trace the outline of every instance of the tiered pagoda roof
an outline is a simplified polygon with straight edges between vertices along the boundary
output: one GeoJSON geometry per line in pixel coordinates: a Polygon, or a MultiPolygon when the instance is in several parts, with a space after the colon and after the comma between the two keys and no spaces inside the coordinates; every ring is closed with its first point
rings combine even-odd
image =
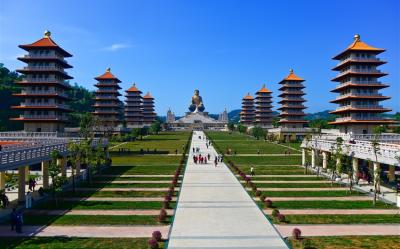
{"type": "Polygon", "coordinates": [[[146,92],[148,93],[144,96],[143,97],[143,123],[146,125],[151,125],[156,119],[156,114],[154,108],[154,99],[151,95],[150,92],[146,92]]]}
{"type": "Polygon", "coordinates": [[[265,128],[272,127],[272,116],[273,118],[272,111],[272,95],[271,97],[272,92],[266,88],[264,83],[261,89],[256,92],[255,103],[255,124],[258,126],[265,128]]]}
{"type": "Polygon", "coordinates": [[[376,48],[371,46],[360,40],[360,35],[355,35],[353,43],[342,52],[332,58],[340,62],[331,70],[339,71],[339,74],[331,80],[340,84],[330,92],[339,93],[339,96],[330,102],[339,104],[339,107],[330,113],[340,115],[336,120],[330,123],[348,128],[348,125],[361,125],[363,131],[368,132],[372,130],[369,125],[377,125],[394,123],[393,120],[384,119],[380,114],[392,110],[379,105],[379,101],[390,99],[390,97],[384,96],[377,91],[389,86],[381,83],[378,79],[388,74],[377,69],[378,66],[386,63],[375,56],[385,51],[384,49],[376,48]]]}
{"type": "Polygon", "coordinates": [[[244,124],[245,125],[252,125],[255,120],[255,116],[254,99],[250,94],[249,92],[247,95],[243,97],[242,102],[242,109],[240,113],[240,123],[244,124]]]}
{"type": "Polygon", "coordinates": [[[279,89],[282,93],[278,96],[282,99],[278,102],[282,105],[277,109],[280,110],[280,119],[279,123],[284,127],[293,127],[298,128],[303,127],[303,124],[309,122],[304,120],[305,113],[302,111],[307,108],[303,104],[305,101],[303,97],[306,94],[301,90],[304,88],[303,84],[304,80],[295,74],[291,68],[289,75],[284,78],[279,84],[283,85],[279,89]]]}
{"type": "Polygon", "coordinates": [[[95,102],[93,106],[95,111],[91,113],[96,116],[99,120],[103,126],[114,127],[120,123],[120,108],[121,110],[120,102],[117,96],[121,96],[118,90],[121,89],[118,84],[118,83],[122,82],[112,74],[110,68],[108,68],[105,73],[95,78],[98,82],[95,86],[99,89],[95,92],[95,96],[94,98],[95,102]]]}
{"type": "Polygon", "coordinates": [[[135,83],[134,82],[133,86],[126,90],[126,98],[125,103],[126,101],[125,110],[125,120],[128,128],[129,127],[141,127],[143,122],[143,109],[142,103],[143,101],[141,96],[142,92],[137,88],[135,83]]]}
{"type": "Polygon", "coordinates": [[[52,40],[50,31],[46,31],[44,37],[33,43],[24,45],[18,45],[29,53],[16,59],[28,63],[26,67],[16,70],[20,73],[24,74],[24,79],[15,83],[22,87],[22,92],[13,95],[23,99],[20,105],[10,107],[14,109],[20,110],[21,114],[19,118],[13,118],[10,120],[24,121],[24,131],[63,131],[64,127],[64,123],[68,120],[67,114],[70,110],[68,105],[69,99],[68,95],[66,91],[70,89],[70,85],[64,80],[72,79],[64,69],[73,67],[66,62],[65,57],[71,57],[72,55],[63,49],[52,40]]]}

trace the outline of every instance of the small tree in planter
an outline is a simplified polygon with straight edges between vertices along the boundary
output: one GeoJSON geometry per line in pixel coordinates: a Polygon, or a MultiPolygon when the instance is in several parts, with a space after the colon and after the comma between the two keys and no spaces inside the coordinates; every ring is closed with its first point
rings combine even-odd
{"type": "Polygon", "coordinates": [[[158,221],[160,222],[164,222],[166,221],[167,213],[165,209],[163,207],[163,210],[162,208],[158,217],[158,221]]]}
{"type": "Polygon", "coordinates": [[[276,219],[280,222],[286,222],[286,218],[285,215],[284,215],[280,213],[279,213],[276,218],[278,218],[276,219]]]}
{"type": "Polygon", "coordinates": [[[155,238],[151,238],[150,240],[149,238],[148,244],[150,249],[159,249],[159,246],[157,240],[155,238]]]}
{"type": "Polygon", "coordinates": [[[276,218],[280,213],[278,209],[273,209],[272,214],[271,212],[272,217],[276,218]]]}
{"type": "Polygon", "coordinates": [[[265,195],[261,195],[259,198],[261,202],[264,202],[266,198],[266,196],[265,195]]]}
{"type": "Polygon", "coordinates": [[[162,240],[162,235],[160,231],[154,231],[152,234],[152,238],[154,238],[157,242],[161,242],[162,240]]]}
{"type": "Polygon", "coordinates": [[[301,238],[301,230],[298,228],[294,228],[292,232],[292,237],[296,240],[300,240],[301,238]]]}
{"type": "Polygon", "coordinates": [[[164,199],[163,204],[163,209],[169,209],[170,208],[169,203],[170,202],[166,199],[164,199]]]}
{"type": "Polygon", "coordinates": [[[271,208],[273,206],[273,202],[269,199],[266,199],[268,200],[264,200],[266,201],[264,202],[266,207],[269,208],[271,208]]]}
{"type": "Polygon", "coordinates": [[[261,192],[260,190],[256,190],[255,193],[255,194],[256,197],[260,197],[262,193],[261,192]]]}

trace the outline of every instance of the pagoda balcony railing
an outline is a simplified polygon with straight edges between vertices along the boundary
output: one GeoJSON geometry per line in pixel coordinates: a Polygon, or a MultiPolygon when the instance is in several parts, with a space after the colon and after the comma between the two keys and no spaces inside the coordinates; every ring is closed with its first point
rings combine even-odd
{"type": "Polygon", "coordinates": [[[300,91],[284,91],[280,93],[283,94],[290,94],[288,95],[292,94],[299,95],[300,94],[304,94],[304,92],[300,91]]]}
{"type": "Polygon", "coordinates": [[[67,121],[69,119],[65,116],[51,115],[30,115],[24,114],[19,116],[21,117],[19,118],[34,119],[48,119],[50,120],[54,119],[67,121]]]}
{"type": "Polygon", "coordinates": [[[304,121],[304,119],[302,118],[291,117],[289,118],[283,118],[278,121],[304,121]]]}
{"type": "Polygon", "coordinates": [[[336,109],[339,110],[350,108],[357,108],[374,109],[383,109],[383,106],[379,105],[360,105],[352,104],[354,105],[351,105],[341,106],[336,109]]]}
{"type": "Polygon", "coordinates": [[[305,100],[303,98],[299,97],[296,98],[292,97],[286,97],[281,99],[283,100],[281,101],[300,101],[305,100]]]}
{"type": "Polygon", "coordinates": [[[43,83],[41,82],[48,83],[54,83],[61,84],[65,86],[70,87],[70,85],[67,81],[61,80],[54,78],[27,78],[18,82],[25,83],[34,83],[38,82],[43,83]]]}
{"type": "Polygon", "coordinates": [[[351,81],[343,82],[342,84],[342,82],[338,85],[341,86],[349,84],[364,84],[369,85],[367,84],[373,85],[380,84],[382,83],[376,80],[372,81],[363,81],[349,80],[351,81]]]}
{"type": "Polygon", "coordinates": [[[96,110],[92,113],[97,114],[108,114],[112,115],[114,114],[116,115],[120,113],[116,110],[96,110]]]}
{"type": "Polygon", "coordinates": [[[97,99],[114,99],[119,98],[115,95],[105,95],[101,94],[103,95],[98,95],[94,98],[97,99]]]}
{"type": "Polygon", "coordinates": [[[375,97],[373,96],[380,97],[383,95],[380,93],[345,93],[347,94],[343,94],[336,97],[336,99],[340,99],[348,96],[370,96],[375,97]]]}
{"type": "Polygon", "coordinates": [[[268,129],[268,132],[274,133],[279,132],[312,132],[313,130],[313,128],[306,127],[296,128],[283,127],[280,127],[276,128],[268,129]]]}
{"type": "Polygon", "coordinates": [[[37,107],[35,106],[42,107],[57,107],[67,109],[69,109],[69,106],[65,104],[61,104],[53,102],[41,103],[26,102],[22,102],[20,105],[20,106],[25,107],[27,106],[32,107],[37,107]]]}
{"type": "Polygon", "coordinates": [[[351,60],[356,61],[382,61],[378,58],[364,58],[353,56],[351,56],[345,59],[340,61],[337,65],[338,66],[346,62],[351,60]]]}
{"type": "Polygon", "coordinates": [[[41,59],[39,58],[51,59],[55,58],[61,60],[66,63],[68,62],[61,56],[53,54],[28,54],[23,56],[26,58],[31,58],[35,59],[37,58],[41,59]]]}
{"type": "Polygon", "coordinates": [[[63,70],[65,69],[61,67],[51,66],[26,66],[28,67],[24,67],[23,69],[28,70],[56,70],[62,72],[66,74],[67,73],[63,70]]]}
{"type": "Polygon", "coordinates": [[[363,73],[383,73],[379,70],[373,69],[355,69],[351,68],[344,71],[341,71],[337,77],[347,74],[348,72],[363,73]]]}
{"type": "Polygon", "coordinates": [[[31,90],[22,90],[21,93],[24,94],[40,94],[47,95],[45,94],[52,95],[57,94],[64,97],[68,97],[68,95],[66,93],[62,92],[58,92],[50,90],[35,91],[31,90]]]}
{"type": "Polygon", "coordinates": [[[125,108],[124,110],[128,112],[142,112],[142,109],[141,111],[140,107],[136,108],[125,108]]]}
{"type": "Polygon", "coordinates": [[[385,118],[378,116],[360,116],[353,116],[349,117],[344,117],[336,118],[335,122],[340,122],[354,120],[364,120],[368,121],[385,120],[385,118]]]}
{"type": "Polygon", "coordinates": [[[286,105],[281,105],[281,108],[300,108],[298,109],[303,108],[307,108],[303,105],[294,105],[290,104],[292,105],[284,104],[286,105]]]}
{"type": "Polygon", "coordinates": [[[304,112],[288,111],[290,112],[284,111],[286,112],[282,112],[279,114],[290,115],[305,115],[304,112]]]}

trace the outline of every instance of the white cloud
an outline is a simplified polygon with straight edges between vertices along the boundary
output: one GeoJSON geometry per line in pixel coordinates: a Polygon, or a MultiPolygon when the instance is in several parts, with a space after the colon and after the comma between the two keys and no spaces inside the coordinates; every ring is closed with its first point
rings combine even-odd
{"type": "Polygon", "coordinates": [[[113,44],[102,49],[102,50],[107,51],[114,52],[119,50],[122,49],[130,47],[130,45],[125,43],[115,43],[113,44]]]}

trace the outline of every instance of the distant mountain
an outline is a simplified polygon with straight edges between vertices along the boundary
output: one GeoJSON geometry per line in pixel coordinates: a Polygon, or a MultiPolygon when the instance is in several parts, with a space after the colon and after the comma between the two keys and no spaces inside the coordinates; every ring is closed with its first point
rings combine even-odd
{"type": "Polygon", "coordinates": [[[232,122],[236,123],[239,122],[240,118],[240,111],[242,110],[238,109],[234,109],[236,110],[233,110],[229,112],[228,113],[228,119],[232,122]]]}
{"type": "Polygon", "coordinates": [[[329,114],[330,110],[327,110],[323,111],[314,113],[310,113],[306,114],[305,119],[310,121],[318,119],[333,120],[335,117],[335,115],[329,114]]]}

